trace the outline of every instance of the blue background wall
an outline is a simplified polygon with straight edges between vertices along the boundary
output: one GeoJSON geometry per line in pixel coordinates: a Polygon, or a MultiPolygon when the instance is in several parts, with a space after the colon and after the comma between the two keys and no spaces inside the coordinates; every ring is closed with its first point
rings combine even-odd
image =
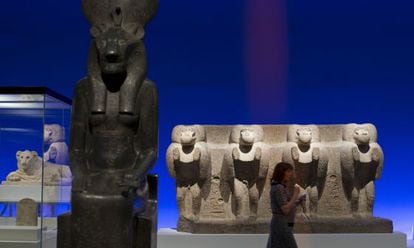
{"type": "MultiPolygon", "coordinates": [[[[160,158],[154,171],[160,174],[160,227],[174,226],[177,215],[175,201],[174,182],[167,174],[165,163],[165,151],[170,142],[170,131],[176,124],[299,123],[315,123],[319,124],[361,122],[373,122],[379,130],[379,142],[384,149],[386,158],[383,179],[377,183],[376,215],[393,218],[397,230],[408,232],[410,225],[414,225],[414,205],[413,190],[414,166],[412,154],[414,107],[414,30],[413,1],[357,0],[340,1],[320,0],[311,1],[297,0],[255,0],[161,1],[158,15],[148,27],[146,41],[148,51],[149,77],[157,83],[160,97],[160,158]]],[[[0,86],[46,86],[70,97],[77,80],[84,76],[89,42],[88,25],[81,12],[80,1],[66,0],[20,0],[3,3],[0,18],[0,33],[1,61],[0,86]]]]}

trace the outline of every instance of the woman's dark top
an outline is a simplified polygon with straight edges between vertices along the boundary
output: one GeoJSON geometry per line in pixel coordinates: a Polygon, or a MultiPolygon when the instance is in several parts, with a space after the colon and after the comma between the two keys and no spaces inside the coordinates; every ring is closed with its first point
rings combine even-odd
{"type": "Polygon", "coordinates": [[[270,193],[271,201],[271,207],[273,214],[270,226],[270,233],[267,245],[267,248],[298,248],[296,241],[292,232],[293,224],[296,208],[292,208],[290,212],[286,216],[282,211],[281,207],[285,204],[288,203],[292,196],[288,191],[285,185],[281,183],[277,182],[272,182],[271,187],[270,193]]]}
{"type": "Polygon", "coordinates": [[[288,214],[284,214],[281,208],[281,207],[289,202],[292,196],[288,191],[285,185],[279,182],[273,181],[271,184],[270,199],[271,197],[271,208],[273,215],[273,217],[278,219],[280,221],[287,223],[293,223],[294,221],[296,211],[296,207],[293,207],[288,214]]]}

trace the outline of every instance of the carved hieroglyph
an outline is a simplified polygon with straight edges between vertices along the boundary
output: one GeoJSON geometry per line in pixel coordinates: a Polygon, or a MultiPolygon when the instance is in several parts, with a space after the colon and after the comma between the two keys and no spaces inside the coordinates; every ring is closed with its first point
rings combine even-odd
{"type": "Polygon", "coordinates": [[[196,233],[267,233],[271,217],[269,193],[270,187],[270,179],[276,164],[283,161],[294,165],[296,176],[295,181],[306,195],[305,203],[298,207],[295,231],[305,233],[340,232],[392,232],[392,221],[372,217],[375,196],[374,183],[380,177],[383,166],[383,152],[377,143],[377,132],[373,124],[350,124],[346,125],[264,125],[208,126],[195,125],[175,127],[172,134],[172,142],[167,152],[167,163],[170,174],[176,179],[177,197],[180,215],[177,230],[196,233]]]}

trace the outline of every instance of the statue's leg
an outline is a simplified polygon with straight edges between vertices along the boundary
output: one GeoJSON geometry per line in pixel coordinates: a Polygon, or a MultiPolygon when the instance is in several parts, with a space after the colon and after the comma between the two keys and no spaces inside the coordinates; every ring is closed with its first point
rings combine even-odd
{"type": "Polygon", "coordinates": [[[110,195],[100,194],[93,194],[72,192],[72,207],[71,230],[73,239],[71,248],[131,248],[133,235],[132,233],[133,215],[133,192],[125,195],[117,194],[110,195]]]}
{"type": "Polygon", "coordinates": [[[372,216],[373,214],[374,201],[375,195],[375,186],[373,181],[371,181],[367,184],[366,188],[367,200],[367,214],[368,216],[372,216]]]}
{"type": "Polygon", "coordinates": [[[193,220],[198,220],[201,207],[201,192],[200,188],[198,184],[196,184],[191,187],[192,201],[193,205],[192,208],[192,216],[193,220]]]}
{"type": "Polygon", "coordinates": [[[310,214],[313,215],[317,213],[318,203],[318,190],[316,186],[312,186],[310,187],[309,188],[309,203],[310,201],[309,208],[310,214]]]}
{"type": "Polygon", "coordinates": [[[237,179],[235,179],[234,182],[234,193],[236,201],[236,216],[239,218],[248,217],[249,215],[249,193],[247,187],[244,183],[237,179]]]}
{"type": "Polygon", "coordinates": [[[356,188],[355,187],[352,191],[352,195],[350,203],[351,213],[355,215],[356,214],[358,213],[359,209],[358,210],[359,202],[359,190],[356,188]]]}
{"type": "Polygon", "coordinates": [[[258,217],[257,216],[258,205],[259,197],[259,192],[257,188],[257,184],[255,183],[250,187],[249,192],[249,202],[250,212],[249,217],[254,218],[258,217]]]}
{"type": "Polygon", "coordinates": [[[188,215],[186,209],[185,203],[186,187],[183,187],[177,186],[177,194],[176,199],[177,197],[178,208],[180,216],[181,217],[187,217],[188,215]]]}

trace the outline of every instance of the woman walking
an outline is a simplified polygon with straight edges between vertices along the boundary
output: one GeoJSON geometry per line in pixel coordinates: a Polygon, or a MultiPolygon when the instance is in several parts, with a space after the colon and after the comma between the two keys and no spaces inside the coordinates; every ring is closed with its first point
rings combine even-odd
{"type": "Polygon", "coordinates": [[[290,164],[282,162],[276,165],[271,181],[271,188],[270,193],[271,203],[271,207],[273,215],[271,222],[269,239],[268,240],[267,248],[296,248],[298,247],[293,234],[292,231],[294,224],[294,220],[296,212],[296,206],[304,199],[299,197],[300,190],[299,186],[295,185],[293,194],[289,194],[286,187],[292,180],[294,175],[293,166],[290,164]]]}

